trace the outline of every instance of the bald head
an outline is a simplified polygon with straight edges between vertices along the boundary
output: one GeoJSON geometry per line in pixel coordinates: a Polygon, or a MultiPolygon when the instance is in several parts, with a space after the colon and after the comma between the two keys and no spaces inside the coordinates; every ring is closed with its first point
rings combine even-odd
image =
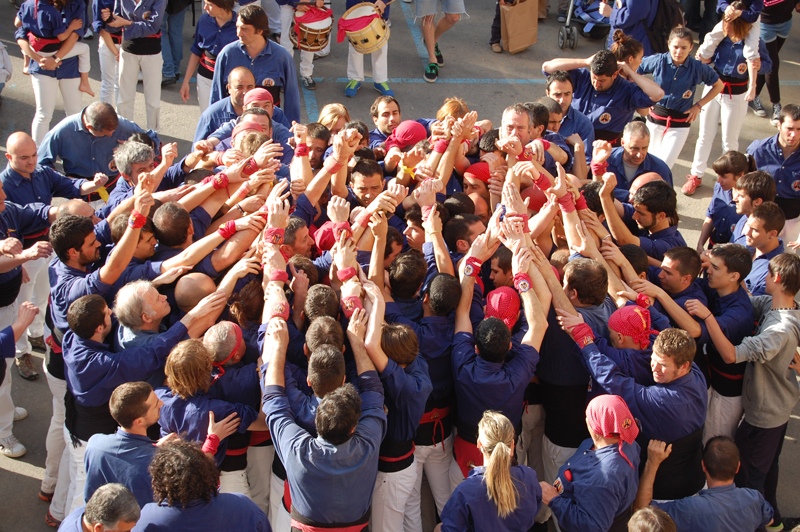
{"type": "Polygon", "coordinates": [[[232,104],[238,108],[242,107],[244,102],[244,97],[247,92],[255,87],[255,79],[253,74],[247,67],[237,67],[232,70],[228,77],[228,83],[227,88],[230,95],[232,104]]]}
{"type": "Polygon", "coordinates": [[[208,276],[204,274],[195,272],[187,274],[180,278],[176,284],[175,293],[175,297],[177,305],[182,311],[187,312],[191,311],[202,299],[216,291],[216,286],[213,280],[208,276]]]}
{"type": "Polygon", "coordinates": [[[95,215],[94,209],[86,202],[80,199],[73,199],[64,202],[58,207],[57,214],[57,218],[60,218],[65,215],[71,214],[91,218],[93,223],[96,224],[101,220],[95,215]]]}
{"type": "Polygon", "coordinates": [[[655,172],[647,172],[635,178],[630,187],[629,192],[629,200],[631,200],[638,189],[642,186],[650,182],[659,181],[663,180],[659,174],[655,172]]]}
{"type": "Polygon", "coordinates": [[[31,174],[36,168],[38,160],[37,153],[37,148],[35,142],[27,133],[21,132],[15,132],[9,136],[6,146],[6,157],[9,161],[12,169],[25,177],[29,178],[31,174]]]}

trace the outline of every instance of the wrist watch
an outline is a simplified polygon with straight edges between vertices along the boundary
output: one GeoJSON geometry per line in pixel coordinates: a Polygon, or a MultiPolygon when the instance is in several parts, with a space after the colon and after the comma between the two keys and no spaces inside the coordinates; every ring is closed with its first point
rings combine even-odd
{"type": "Polygon", "coordinates": [[[55,63],[56,63],[56,67],[60,66],[62,59],[56,56],[53,56],[55,63]]]}

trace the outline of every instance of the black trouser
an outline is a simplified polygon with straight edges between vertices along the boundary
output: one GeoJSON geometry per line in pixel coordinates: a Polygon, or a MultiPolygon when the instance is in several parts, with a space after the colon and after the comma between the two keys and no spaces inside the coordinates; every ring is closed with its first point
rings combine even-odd
{"type": "Polygon", "coordinates": [[[492,24],[491,29],[490,44],[500,43],[501,39],[501,16],[500,5],[497,1],[495,15],[492,24]]]}
{"type": "Polygon", "coordinates": [[[740,453],[740,468],[735,478],[735,482],[738,487],[749,488],[759,491],[773,508],[774,512],[773,523],[777,524],[783,522],[777,504],[777,491],[779,468],[779,459],[788,423],[782,425],[778,427],[766,429],[752,426],[744,419],[735,433],[735,441],[740,453]]]}
{"type": "Polygon", "coordinates": [[[780,92],[779,77],[778,73],[780,64],[779,53],[786,40],[785,38],[777,37],[774,41],[765,44],[767,50],[772,64],[772,68],[770,74],[759,74],[757,78],[756,95],[760,94],[766,83],[771,104],[780,103],[780,92]]]}

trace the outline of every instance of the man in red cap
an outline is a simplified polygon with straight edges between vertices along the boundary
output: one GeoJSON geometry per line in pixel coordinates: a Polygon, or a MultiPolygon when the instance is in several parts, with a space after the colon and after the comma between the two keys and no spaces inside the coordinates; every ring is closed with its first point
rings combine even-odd
{"type": "Polygon", "coordinates": [[[470,165],[466,170],[463,177],[463,184],[464,192],[468,194],[475,192],[487,198],[489,197],[488,185],[490,176],[490,169],[488,163],[484,162],[480,162],[470,165]]]}

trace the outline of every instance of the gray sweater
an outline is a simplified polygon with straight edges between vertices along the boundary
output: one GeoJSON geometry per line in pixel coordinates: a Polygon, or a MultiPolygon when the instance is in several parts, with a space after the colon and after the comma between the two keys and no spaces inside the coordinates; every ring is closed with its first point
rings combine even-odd
{"type": "Polygon", "coordinates": [[[736,362],[749,362],[745,370],[742,395],[745,420],[751,425],[762,428],[776,428],[788,422],[790,415],[800,396],[800,389],[794,370],[789,368],[800,341],[800,310],[771,310],[772,300],[770,295],[751,297],[754,313],[759,325],[756,336],[745,338],[740,345],[736,347],[736,362]]]}

